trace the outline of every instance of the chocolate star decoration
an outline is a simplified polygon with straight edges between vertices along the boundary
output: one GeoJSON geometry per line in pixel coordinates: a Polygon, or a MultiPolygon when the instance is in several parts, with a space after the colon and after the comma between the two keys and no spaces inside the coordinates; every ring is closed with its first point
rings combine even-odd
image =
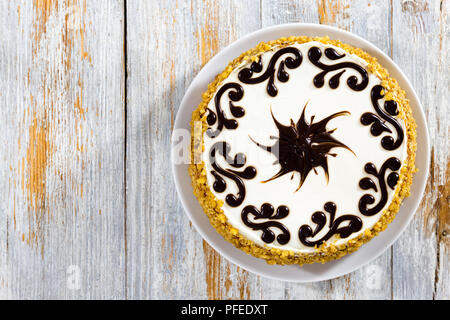
{"type": "Polygon", "coordinates": [[[292,172],[291,180],[297,171],[300,175],[300,182],[296,192],[300,189],[311,169],[317,174],[316,167],[322,167],[324,171],[327,182],[329,181],[329,176],[327,158],[329,155],[334,157],[338,155],[329,151],[334,148],[344,148],[350,151],[354,154],[352,150],[344,144],[332,137],[332,133],[337,129],[327,130],[326,126],[331,119],[341,116],[351,114],[347,110],[333,114],[316,123],[313,122],[315,116],[312,116],[309,124],[305,119],[305,114],[306,104],[299,119],[296,124],[292,119],[290,125],[286,126],[278,122],[271,111],[272,117],[279,132],[279,137],[272,136],[269,138],[278,140],[271,146],[264,146],[250,138],[254,143],[263,149],[273,154],[278,158],[273,164],[280,164],[281,167],[278,173],[262,183],[269,182],[286,174],[292,172]]]}

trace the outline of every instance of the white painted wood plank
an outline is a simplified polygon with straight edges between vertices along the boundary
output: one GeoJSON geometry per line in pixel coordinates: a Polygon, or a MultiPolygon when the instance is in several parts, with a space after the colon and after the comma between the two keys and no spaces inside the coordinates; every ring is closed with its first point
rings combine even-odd
{"type": "MultiPolygon", "coordinates": [[[[319,23],[319,15],[318,4],[315,0],[299,1],[277,1],[263,0],[261,1],[262,15],[262,27],[266,27],[277,24],[302,22],[307,23],[319,23]]],[[[324,299],[329,296],[332,290],[329,282],[324,282],[308,284],[298,284],[283,282],[283,299],[324,299]]],[[[261,280],[266,286],[270,286],[272,283],[269,279],[262,278],[261,280]]]]}
{"type": "MultiPolygon", "coordinates": [[[[425,201],[429,201],[428,197],[430,193],[437,192],[436,201],[426,203],[429,205],[433,204],[437,221],[436,236],[438,241],[434,291],[433,299],[450,300],[450,209],[449,205],[450,201],[450,165],[449,154],[450,150],[449,131],[450,120],[448,114],[450,79],[448,72],[450,68],[449,40],[450,36],[450,24],[449,20],[450,12],[450,2],[447,0],[439,2],[439,48],[440,52],[437,77],[436,82],[440,86],[434,97],[438,107],[435,118],[437,122],[434,133],[434,148],[438,161],[433,163],[433,168],[430,173],[433,177],[431,181],[437,186],[437,190],[432,190],[427,192],[427,196],[425,201]]],[[[425,216],[427,216],[427,209],[424,209],[425,216]]]]}
{"type": "Polygon", "coordinates": [[[7,298],[124,298],[124,231],[123,170],[124,122],[123,9],[122,1],[95,2],[79,1],[0,1],[0,25],[3,37],[0,49],[0,69],[2,88],[0,95],[0,115],[4,124],[1,142],[3,149],[0,170],[1,215],[0,254],[3,278],[0,282],[0,294],[7,298]]]}
{"type": "MultiPolygon", "coordinates": [[[[262,16],[263,26],[282,23],[297,22],[320,23],[335,26],[355,33],[370,41],[389,54],[390,50],[390,18],[389,1],[348,1],[279,1],[275,2],[267,0],[262,5],[262,16]]],[[[343,277],[329,281],[311,284],[285,284],[285,298],[294,299],[373,299],[377,298],[382,299],[391,298],[391,284],[390,251],[386,251],[383,255],[367,266],[343,277]]]]}
{"type": "MultiPolygon", "coordinates": [[[[340,1],[338,8],[332,6],[332,2],[322,1],[321,15],[333,25],[356,34],[371,42],[384,52],[389,55],[391,51],[391,13],[389,0],[377,1],[364,0],[360,1],[340,1]],[[333,19],[333,10],[337,10],[333,19]]],[[[392,274],[391,268],[392,258],[391,249],[388,249],[379,257],[372,262],[352,273],[331,281],[332,290],[331,299],[390,299],[392,292],[391,280],[392,274]]]]}
{"type": "MultiPolygon", "coordinates": [[[[448,107],[449,69],[448,38],[448,1],[394,1],[393,14],[393,58],[412,82],[421,101],[427,117],[432,147],[432,162],[430,170],[430,178],[423,202],[414,219],[402,238],[394,245],[393,284],[393,299],[416,299],[449,298],[449,240],[444,231],[449,230],[448,190],[449,180],[448,164],[449,160],[449,142],[448,138],[449,126],[448,107]]],[[[418,168],[423,171],[429,168],[418,168]]]]}
{"type": "MultiPolygon", "coordinates": [[[[221,49],[239,37],[260,27],[259,1],[155,1],[127,1],[128,25],[128,69],[127,176],[128,298],[185,298],[259,298],[263,295],[258,277],[236,267],[225,260],[206,244],[190,224],[181,207],[170,176],[169,147],[172,124],[179,104],[188,86],[201,67],[221,49]]],[[[276,291],[274,296],[281,297],[276,291]]]]}

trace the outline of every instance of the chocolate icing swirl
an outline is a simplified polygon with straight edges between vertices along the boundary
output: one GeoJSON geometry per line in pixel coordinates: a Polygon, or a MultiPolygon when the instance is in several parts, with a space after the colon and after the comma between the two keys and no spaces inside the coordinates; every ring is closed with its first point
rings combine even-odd
{"type": "Polygon", "coordinates": [[[285,67],[292,69],[299,67],[302,61],[302,53],[297,48],[291,47],[285,47],[275,52],[275,53],[270,60],[267,69],[259,76],[253,78],[254,73],[261,73],[263,69],[263,65],[260,56],[259,60],[251,63],[250,68],[244,68],[238,73],[238,77],[241,82],[248,84],[255,84],[263,82],[269,79],[266,89],[267,93],[274,98],[278,94],[278,90],[274,83],[276,68],[276,64],[279,58],[285,54],[293,54],[295,58],[288,57],[281,61],[279,64],[277,75],[277,79],[281,82],[287,82],[289,79],[289,74],[286,72],[285,67]]]}
{"type": "Polygon", "coordinates": [[[361,230],[363,224],[360,218],[354,215],[343,215],[336,219],[335,220],[336,204],[332,202],[326,202],[323,210],[329,213],[329,231],[324,236],[319,239],[311,241],[307,238],[313,238],[325,227],[327,220],[325,213],[318,211],[311,216],[311,221],[317,225],[314,231],[312,229],[310,225],[302,225],[299,229],[299,234],[298,232],[299,239],[303,244],[310,247],[319,246],[324,242],[330,239],[334,235],[338,234],[342,238],[348,238],[351,234],[361,230]],[[345,222],[348,223],[344,226],[340,225],[345,222]]]}
{"type": "MultiPolygon", "coordinates": [[[[388,168],[392,171],[387,178],[387,183],[390,188],[394,190],[399,178],[397,171],[401,168],[401,162],[398,158],[392,157],[384,162],[379,172],[373,163],[367,163],[364,168],[365,172],[373,176],[377,179],[381,193],[381,197],[378,203],[370,209],[368,206],[374,203],[375,199],[372,195],[368,194],[363,195],[359,202],[359,211],[366,216],[373,216],[382,210],[386,204],[388,199],[388,194],[386,184],[385,175],[388,168]]],[[[360,180],[359,185],[363,190],[373,189],[378,192],[375,182],[371,178],[367,177],[360,180]]]]}
{"type": "Polygon", "coordinates": [[[228,119],[222,109],[221,104],[221,98],[224,93],[229,90],[228,96],[230,100],[229,103],[230,113],[236,118],[244,117],[245,111],[241,106],[235,106],[232,101],[236,102],[241,100],[244,95],[244,91],[242,87],[237,83],[230,82],[224,85],[219,89],[215,97],[214,101],[216,112],[212,111],[211,109],[207,108],[208,111],[207,122],[210,127],[207,129],[206,133],[210,138],[214,138],[218,136],[225,126],[226,129],[235,129],[239,126],[237,120],[233,119],[228,119]],[[215,130],[211,128],[217,121],[217,127],[215,130]]]}
{"type": "MultiPolygon", "coordinates": [[[[355,63],[349,62],[343,62],[332,65],[325,64],[319,61],[323,55],[319,47],[311,47],[308,52],[308,57],[312,64],[324,71],[316,75],[313,80],[314,85],[318,88],[323,87],[325,76],[330,72],[342,69],[344,69],[330,78],[329,83],[330,88],[335,89],[339,86],[339,79],[346,70],[343,68],[349,68],[353,69],[359,73],[361,77],[361,83],[356,76],[350,76],[347,80],[347,85],[352,89],[356,91],[362,91],[368,86],[369,78],[367,71],[362,67],[355,63]]],[[[337,60],[343,58],[346,54],[340,55],[332,48],[327,48],[325,51],[325,56],[331,60],[337,60]]]]}
{"type": "Polygon", "coordinates": [[[290,126],[285,126],[278,122],[272,114],[272,117],[279,132],[279,137],[270,137],[277,140],[273,146],[264,146],[250,138],[254,143],[263,149],[274,154],[278,159],[276,163],[280,164],[281,168],[273,177],[263,182],[268,182],[291,172],[299,172],[301,177],[299,185],[296,191],[298,191],[304,182],[309,173],[313,170],[317,175],[316,167],[322,167],[328,183],[329,176],[327,156],[337,156],[329,151],[334,148],[344,148],[354,152],[344,144],[332,137],[332,133],[336,130],[327,130],[326,127],[328,122],[332,119],[341,116],[350,114],[346,111],[338,112],[327,117],[316,123],[313,122],[314,116],[311,119],[311,123],[308,123],[305,119],[306,104],[302,113],[296,124],[292,119],[290,126]]]}
{"type": "Polygon", "coordinates": [[[394,117],[398,115],[399,112],[397,103],[392,100],[385,101],[384,106],[384,112],[377,102],[385,96],[381,92],[385,89],[380,85],[375,85],[371,91],[371,101],[377,115],[368,112],[363,114],[360,119],[361,123],[367,126],[371,124],[370,131],[373,136],[378,136],[384,132],[393,133],[387,126],[384,121],[386,121],[394,127],[397,133],[397,137],[396,141],[392,136],[386,136],[381,139],[381,144],[384,149],[391,151],[397,149],[402,143],[404,139],[404,133],[403,129],[399,123],[394,117]]]}
{"type": "Polygon", "coordinates": [[[275,235],[271,228],[278,228],[281,232],[276,238],[277,242],[282,245],[284,245],[288,243],[290,239],[290,234],[287,228],[281,223],[273,220],[280,220],[286,217],[289,213],[289,208],[285,206],[279,206],[275,212],[274,208],[270,203],[265,203],[261,206],[261,210],[258,210],[255,206],[249,205],[244,208],[241,213],[241,218],[244,224],[254,230],[262,230],[261,240],[267,243],[272,243],[275,239],[275,235]],[[270,221],[260,223],[256,223],[249,220],[249,214],[253,215],[254,220],[266,219],[270,221]]]}
{"type": "Polygon", "coordinates": [[[326,57],[331,60],[337,60],[343,58],[345,55],[345,53],[344,53],[340,55],[335,49],[331,48],[326,48],[324,51],[326,57]]]}
{"type": "Polygon", "coordinates": [[[243,171],[239,171],[231,169],[224,169],[217,164],[216,159],[216,152],[220,154],[226,161],[229,165],[235,168],[243,168],[246,162],[246,158],[244,154],[240,153],[236,154],[233,158],[229,155],[231,148],[227,142],[223,141],[217,142],[211,147],[209,158],[211,164],[214,169],[211,173],[214,176],[215,180],[213,184],[213,188],[216,192],[221,193],[225,191],[228,185],[222,175],[232,180],[236,185],[238,189],[237,195],[229,193],[225,198],[226,203],[232,207],[238,207],[244,200],[246,193],[245,185],[241,179],[251,179],[255,177],[257,173],[256,168],[252,166],[247,166],[243,171]]]}

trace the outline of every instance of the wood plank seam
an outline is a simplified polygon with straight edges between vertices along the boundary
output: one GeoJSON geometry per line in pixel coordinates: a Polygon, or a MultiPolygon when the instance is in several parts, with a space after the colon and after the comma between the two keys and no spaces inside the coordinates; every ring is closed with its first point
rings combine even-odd
{"type": "Polygon", "coordinates": [[[128,104],[127,106],[128,98],[128,59],[127,52],[128,48],[127,37],[128,30],[127,26],[127,0],[124,0],[123,5],[123,40],[124,72],[124,160],[123,164],[124,184],[124,249],[124,290],[125,300],[128,300],[128,257],[127,248],[128,250],[127,241],[127,189],[127,150],[128,132],[127,127],[128,117],[128,104]]]}

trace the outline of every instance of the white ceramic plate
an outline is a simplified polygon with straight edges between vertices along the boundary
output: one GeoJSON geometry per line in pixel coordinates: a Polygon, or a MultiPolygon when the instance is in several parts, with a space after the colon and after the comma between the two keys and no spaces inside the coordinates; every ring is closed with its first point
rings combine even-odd
{"type": "MultiPolygon", "coordinates": [[[[246,254],[223,239],[210,224],[208,219],[194,196],[188,171],[188,164],[178,164],[174,162],[172,156],[172,165],[175,184],[185,211],[197,230],[208,243],[223,256],[240,267],[262,276],[274,279],[295,282],[309,282],[325,280],[341,276],[351,272],[370,262],[392,245],[405,229],[411,220],[421,200],[427,180],[430,154],[429,145],[429,138],[424,114],[416,93],[407,78],[393,61],[374,45],[351,33],[332,27],[314,24],[285,24],[258,30],[234,42],[223,50],[207,63],[195,78],[184,96],[176,118],[174,129],[178,130],[183,129],[188,130],[192,112],[201,101],[201,94],[207,89],[207,85],[226,67],[228,63],[243,52],[256,46],[259,42],[272,40],[293,35],[320,36],[328,36],[332,39],[337,39],[362,49],[378,59],[382,66],[386,67],[392,76],[397,79],[400,85],[406,92],[410,102],[417,125],[417,151],[416,166],[421,169],[415,174],[411,191],[411,196],[404,201],[400,210],[394,220],[385,231],[364,245],[356,252],[346,256],[341,259],[323,264],[314,264],[301,267],[294,265],[287,266],[269,265],[265,261],[246,254]]],[[[179,147],[179,137],[172,139],[172,153],[176,143],[179,147]]]]}

